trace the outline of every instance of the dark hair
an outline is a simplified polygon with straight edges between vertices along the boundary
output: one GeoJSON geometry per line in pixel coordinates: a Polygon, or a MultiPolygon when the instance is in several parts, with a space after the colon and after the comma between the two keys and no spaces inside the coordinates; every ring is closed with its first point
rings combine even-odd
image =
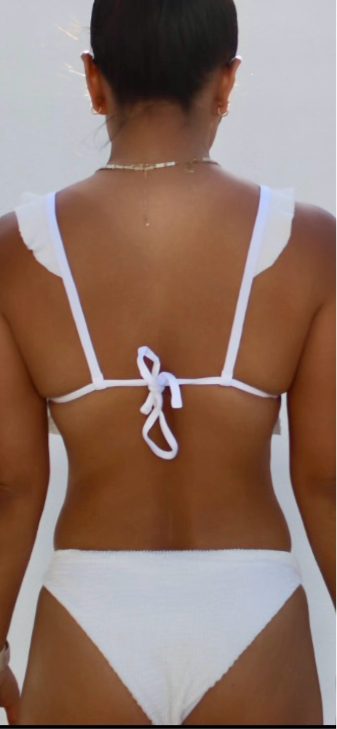
{"type": "Polygon", "coordinates": [[[238,51],[238,25],[236,8],[233,0],[95,0],[91,20],[91,45],[95,63],[111,87],[121,112],[141,101],[169,100],[178,104],[187,115],[192,109],[194,100],[207,82],[212,72],[221,67],[229,66],[238,51]]]}

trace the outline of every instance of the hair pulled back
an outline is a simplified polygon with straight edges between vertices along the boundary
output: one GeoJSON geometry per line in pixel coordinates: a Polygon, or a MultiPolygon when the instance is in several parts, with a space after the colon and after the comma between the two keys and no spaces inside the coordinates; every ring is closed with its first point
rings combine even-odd
{"type": "Polygon", "coordinates": [[[139,102],[165,100],[178,104],[187,115],[192,109],[194,100],[217,68],[228,66],[237,53],[238,43],[238,24],[236,8],[233,0],[95,0],[91,20],[91,45],[95,63],[110,86],[120,110],[125,111],[139,102]]]}

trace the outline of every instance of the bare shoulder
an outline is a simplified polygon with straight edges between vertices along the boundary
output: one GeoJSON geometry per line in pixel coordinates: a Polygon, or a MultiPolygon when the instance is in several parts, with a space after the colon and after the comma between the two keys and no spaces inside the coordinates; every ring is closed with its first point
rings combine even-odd
{"type": "Polygon", "coordinates": [[[295,212],[292,235],[295,251],[312,274],[319,286],[322,299],[322,303],[335,292],[336,280],[336,217],[326,210],[315,205],[297,202],[295,208],[295,212]]]}
{"type": "Polygon", "coordinates": [[[6,239],[12,235],[17,227],[17,219],[14,211],[6,214],[0,217],[0,242],[3,243],[6,239]]]}
{"type": "Polygon", "coordinates": [[[5,262],[10,254],[14,254],[21,237],[19,232],[17,218],[15,212],[10,212],[5,215],[0,217],[0,276],[1,274],[2,266],[5,262]]]}
{"type": "Polygon", "coordinates": [[[336,217],[321,207],[312,204],[308,204],[301,202],[296,202],[296,213],[294,222],[297,226],[297,231],[303,235],[307,236],[312,244],[318,246],[319,251],[324,255],[328,256],[335,252],[336,248],[336,217]]]}
{"type": "Polygon", "coordinates": [[[2,307],[6,294],[7,287],[10,287],[14,273],[20,272],[21,268],[26,266],[30,258],[30,254],[27,248],[22,241],[15,212],[14,211],[6,214],[0,217],[0,303],[2,307]]]}
{"type": "MultiPolygon", "coordinates": [[[[312,293],[316,292],[323,303],[329,293],[335,291],[336,241],[336,217],[322,207],[312,204],[295,201],[295,210],[289,244],[287,248],[287,261],[290,267],[298,271],[304,271],[303,285],[305,280],[310,284],[310,278],[313,282],[312,293]]],[[[239,178],[226,173],[225,179],[241,200],[245,199],[254,198],[259,194],[259,187],[249,180],[239,178]]]]}

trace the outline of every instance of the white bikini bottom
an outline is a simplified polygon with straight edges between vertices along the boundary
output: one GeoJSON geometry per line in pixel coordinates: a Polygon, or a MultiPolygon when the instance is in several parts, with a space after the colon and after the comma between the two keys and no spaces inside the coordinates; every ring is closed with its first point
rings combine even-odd
{"type": "Polygon", "coordinates": [[[44,577],[44,586],[62,604],[95,644],[153,724],[158,726],[181,725],[203,696],[228,670],[259,633],[282,607],[302,581],[300,566],[291,552],[259,549],[240,549],[165,551],[95,551],[67,549],[55,551],[44,577]]]}

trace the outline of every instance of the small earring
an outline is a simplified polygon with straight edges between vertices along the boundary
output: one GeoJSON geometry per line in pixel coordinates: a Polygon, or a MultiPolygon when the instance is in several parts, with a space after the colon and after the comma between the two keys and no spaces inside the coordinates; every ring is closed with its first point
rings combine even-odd
{"type": "Polygon", "coordinates": [[[99,107],[98,111],[95,110],[92,104],[91,108],[91,112],[93,115],[97,115],[101,114],[102,108],[102,106],[99,107]]]}
{"type": "MultiPolygon", "coordinates": [[[[227,107],[227,111],[223,114],[221,112],[221,108],[219,105],[218,110],[218,115],[222,117],[222,118],[227,116],[229,113],[229,111],[227,107]]],[[[231,105],[231,102],[228,102],[228,107],[231,105]]]]}

